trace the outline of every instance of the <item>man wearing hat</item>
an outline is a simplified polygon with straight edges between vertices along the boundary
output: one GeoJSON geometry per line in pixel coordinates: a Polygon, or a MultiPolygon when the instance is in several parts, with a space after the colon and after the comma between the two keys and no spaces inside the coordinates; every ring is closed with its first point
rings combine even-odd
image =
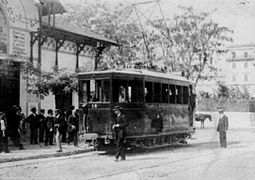
{"type": "Polygon", "coordinates": [[[62,136],[65,131],[64,128],[65,122],[66,124],[65,118],[62,113],[59,109],[56,109],[55,112],[55,125],[54,125],[56,129],[56,143],[58,147],[57,153],[58,152],[62,152],[62,144],[61,146],[62,136]]]}
{"type": "Polygon", "coordinates": [[[24,149],[22,143],[21,145],[20,136],[20,124],[24,117],[23,117],[24,115],[22,114],[21,107],[14,105],[11,109],[7,114],[6,118],[7,122],[7,129],[8,135],[12,141],[14,146],[18,147],[21,151],[22,150],[24,149]]]}
{"type": "Polygon", "coordinates": [[[117,146],[117,148],[115,156],[115,160],[118,160],[120,155],[121,159],[121,160],[125,160],[125,156],[126,148],[125,146],[127,133],[126,132],[126,128],[128,125],[126,118],[124,114],[122,114],[122,108],[119,106],[115,106],[113,110],[116,116],[115,124],[112,127],[115,133],[116,142],[117,146]]]}
{"type": "Polygon", "coordinates": [[[219,120],[217,128],[218,133],[219,131],[220,143],[221,147],[222,147],[226,148],[227,146],[226,132],[227,132],[229,124],[228,123],[228,118],[224,113],[223,108],[219,108],[219,120]]]}
{"type": "Polygon", "coordinates": [[[39,123],[39,119],[37,113],[36,115],[37,110],[34,106],[32,109],[31,107],[31,114],[27,117],[25,121],[29,123],[30,125],[30,144],[38,144],[38,135],[39,123]]]}

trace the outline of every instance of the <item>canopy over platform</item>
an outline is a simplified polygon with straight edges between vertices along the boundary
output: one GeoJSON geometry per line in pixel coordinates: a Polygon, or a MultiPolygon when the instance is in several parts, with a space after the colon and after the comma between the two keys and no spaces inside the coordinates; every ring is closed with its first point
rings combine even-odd
{"type": "Polygon", "coordinates": [[[99,35],[95,33],[88,29],[78,27],[69,22],[67,23],[63,18],[56,16],[55,22],[55,26],[54,28],[51,24],[49,28],[48,17],[43,17],[42,20],[42,28],[41,32],[43,36],[47,34],[50,38],[51,37],[58,39],[62,39],[80,44],[84,44],[85,43],[88,45],[94,46],[95,47],[101,45],[105,45],[107,46],[112,45],[116,46],[120,45],[116,42],[101,35],[99,35]]]}
{"type": "Polygon", "coordinates": [[[38,41],[38,62],[41,63],[41,47],[47,40],[47,38],[51,38],[55,40],[56,44],[55,49],[56,54],[55,61],[55,67],[58,67],[58,52],[67,40],[76,44],[76,69],[79,70],[79,55],[86,45],[94,47],[96,52],[95,57],[95,69],[97,69],[97,64],[103,51],[106,47],[113,46],[117,46],[121,45],[116,42],[101,35],[95,33],[88,29],[78,27],[74,25],[70,22],[66,22],[62,17],[56,16],[53,12],[53,18],[51,18],[51,14],[48,14],[48,16],[41,16],[40,14],[43,13],[39,11],[39,17],[40,26],[38,31],[30,32],[31,36],[30,49],[31,49],[30,54],[30,61],[33,62],[33,47],[35,42],[38,41]]]}

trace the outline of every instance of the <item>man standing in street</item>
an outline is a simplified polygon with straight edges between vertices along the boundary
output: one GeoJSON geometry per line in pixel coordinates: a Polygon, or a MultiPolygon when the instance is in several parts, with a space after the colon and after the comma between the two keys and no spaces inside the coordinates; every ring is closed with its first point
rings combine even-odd
{"type": "Polygon", "coordinates": [[[54,128],[54,123],[53,110],[51,109],[48,110],[48,115],[45,120],[45,140],[44,142],[45,146],[48,146],[48,144],[51,145],[53,145],[53,136],[54,130],[53,132],[54,128]]]}
{"type": "Polygon", "coordinates": [[[126,142],[126,135],[127,137],[126,129],[127,125],[128,127],[127,121],[125,116],[122,112],[122,108],[119,106],[115,106],[113,110],[116,115],[116,119],[115,123],[112,127],[115,133],[116,142],[117,148],[114,161],[115,160],[117,161],[119,158],[120,155],[122,161],[126,159],[126,154],[125,156],[126,150],[126,146],[125,148],[126,142]]]}
{"type": "Polygon", "coordinates": [[[37,113],[36,115],[36,111],[37,111],[35,107],[34,106],[31,110],[32,113],[26,118],[26,123],[27,121],[30,125],[30,144],[38,144],[38,135],[39,121],[37,113]]]}
{"type": "Polygon", "coordinates": [[[44,113],[45,115],[45,111],[46,110],[42,109],[41,108],[40,113],[38,116],[39,122],[39,142],[42,143],[44,142],[45,128],[45,118],[44,113]]]}
{"type": "Polygon", "coordinates": [[[20,124],[23,118],[23,116],[21,112],[21,108],[18,106],[16,105],[15,104],[7,114],[7,133],[10,138],[12,141],[14,145],[14,146],[19,148],[19,150],[23,150],[24,149],[22,143],[21,145],[20,130],[20,124]]]}
{"type": "Polygon", "coordinates": [[[58,152],[62,152],[62,145],[61,147],[62,136],[64,132],[64,126],[66,122],[65,119],[64,115],[62,114],[60,110],[57,109],[55,112],[55,120],[56,136],[56,143],[58,147],[57,153],[58,152]]]}
{"type": "Polygon", "coordinates": [[[6,130],[7,124],[5,117],[5,114],[2,112],[0,112],[0,154],[3,150],[6,153],[10,153],[9,149],[8,148],[8,138],[6,134],[6,130]]]}
{"type": "Polygon", "coordinates": [[[67,126],[68,124],[68,143],[70,143],[72,139],[73,140],[74,146],[78,146],[78,137],[79,125],[79,121],[78,112],[73,106],[72,110],[72,114],[68,117],[67,126]]]}
{"type": "Polygon", "coordinates": [[[228,122],[228,118],[224,113],[223,109],[221,107],[219,110],[219,120],[217,128],[218,133],[219,131],[220,143],[221,147],[222,147],[226,148],[227,146],[226,132],[228,131],[228,126],[229,126],[228,122]]]}

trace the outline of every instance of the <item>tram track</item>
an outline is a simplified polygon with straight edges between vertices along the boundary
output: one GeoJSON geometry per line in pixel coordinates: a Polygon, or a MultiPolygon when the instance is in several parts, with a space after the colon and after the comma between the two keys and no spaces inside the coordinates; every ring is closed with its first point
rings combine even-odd
{"type": "MultiPolygon", "coordinates": [[[[102,175],[90,178],[84,178],[87,180],[93,180],[105,178],[109,178],[115,176],[134,172],[139,171],[151,169],[158,168],[165,166],[171,165],[172,164],[179,163],[183,161],[188,162],[186,161],[191,161],[195,159],[201,158],[205,158],[210,156],[215,155],[217,156],[220,152],[214,150],[214,151],[204,153],[196,156],[183,158],[174,160],[167,162],[157,164],[143,167],[129,169],[127,170],[123,170],[116,172],[102,175]]],[[[181,170],[185,170],[189,168],[178,168],[174,170],[170,170],[170,172],[166,173],[164,173],[164,176],[167,176],[175,172],[181,170]]],[[[206,162],[204,163],[202,163],[195,167],[197,168],[209,164],[206,162]]],[[[234,155],[230,155],[220,160],[228,159],[236,155],[235,153],[234,155]]],[[[253,152],[252,150],[240,153],[237,154],[244,154],[248,153],[253,152]]]]}

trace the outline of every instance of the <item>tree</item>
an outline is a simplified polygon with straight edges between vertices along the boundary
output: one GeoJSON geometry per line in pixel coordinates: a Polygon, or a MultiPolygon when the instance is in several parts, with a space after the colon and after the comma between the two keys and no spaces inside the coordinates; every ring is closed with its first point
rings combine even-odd
{"type": "Polygon", "coordinates": [[[113,47],[109,50],[108,48],[103,54],[102,61],[99,62],[99,68],[104,69],[111,68],[115,66],[130,66],[134,62],[139,61],[139,56],[142,49],[141,43],[142,39],[141,31],[139,25],[135,22],[131,21],[129,18],[132,13],[132,8],[127,8],[120,4],[113,8],[108,7],[99,0],[95,1],[87,0],[81,5],[69,5],[69,13],[64,16],[67,22],[73,23],[79,27],[92,31],[103,36],[116,41],[118,43],[122,45],[118,47],[113,47]]]}
{"type": "Polygon", "coordinates": [[[229,28],[222,26],[215,22],[210,19],[210,13],[196,13],[192,7],[180,7],[183,11],[183,13],[175,16],[173,20],[167,19],[167,23],[170,28],[167,28],[163,22],[163,20],[155,20],[156,25],[162,33],[162,37],[160,42],[164,56],[167,56],[163,59],[170,59],[171,61],[166,61],[165,64],[167,65],[171,65],[171,71],[182,71],[187,79],[191,79],[195,80],[195,85],[202,76],[205,69],[212,71],[215,71],[214,63],[216,62],[218,56],[226,52],[225,44],[233,39],[229,36],[232,32],[229,28]]]}
{"type": "Polygon", "coordinates": [[[23,65],[22,70],[26,72],[23,78],[27,81],[27,92],[30,93],[37,95],[37,96],[42,95],[46,96],[50,94],[48,93],[51,92],[55,95],[60,92],[69,93],[73,91],[77,92],[78,87],[78,83],[77,74],[66,71],[67,70],[63,68],[56,71],[54,70],[50,72],[47,72],[41,71],[40,67],[34,67],[34,65],[30,63],[27,63],[23,65]]]}

